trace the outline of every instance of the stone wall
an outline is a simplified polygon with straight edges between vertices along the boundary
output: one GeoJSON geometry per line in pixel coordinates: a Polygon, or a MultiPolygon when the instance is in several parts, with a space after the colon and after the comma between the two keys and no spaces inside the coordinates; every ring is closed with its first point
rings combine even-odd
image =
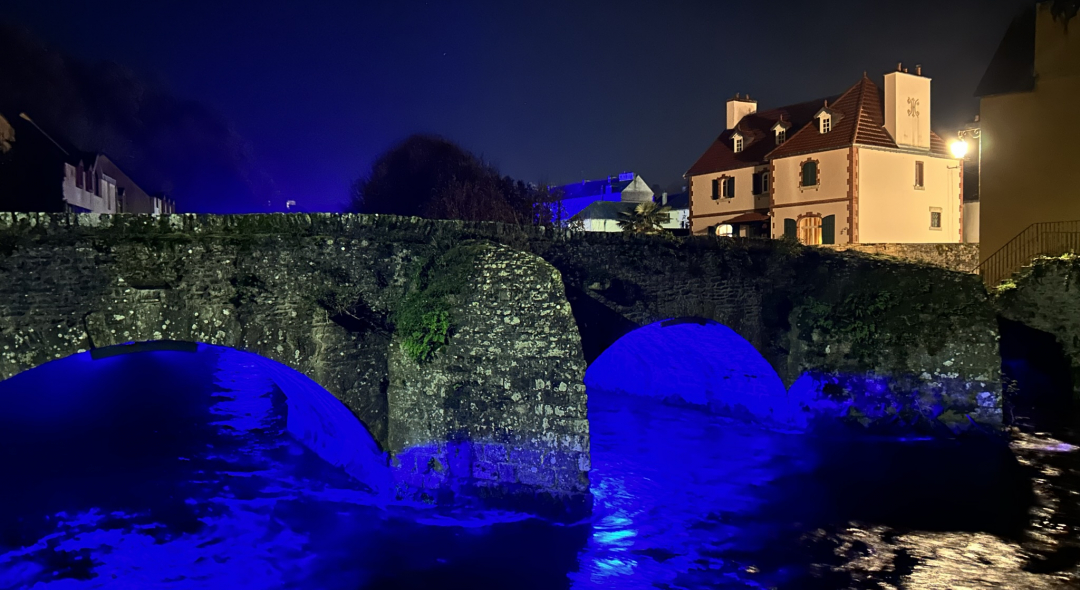
{"type": "Polygon", "coordinates": [[[1072,254],[1059,257],[1037,259],[1023,269],[1011,280],[1006,282],[995,291],[995,299],[1002,316],[1030,327],[1053,335],[1072,364],[1074,397],[1080,400],[1080,258],[1072,254]]]}
{"type": "Polygon", "coordinates": [[[804,247],[773,239],[716,240],[703,237],[675,241],[624,234],[592,235],[533,241],[529,247],[562,271],[588,360],[631,328],[670,318],[706,317],[732,328],[757,348],[789,388],[799,381],[799,397],[808,400],[805,411],[825,419],[839,415],[864,426],[932,431],[943,428],[958,432],[979,423],[995,430],[1001,423],[1000,359],[998,355],[996,313],[978,276],[890,258],[804,247]]]}
{"type": "Polygon", "coordinates": [[[845,251],[892,257],[907,261],[925,263],[960,272],[969,272],[974,273],[979,262],[979,243],[943,243],[937,244],[903,243],[901,244],[847,244],[825,245],[821,247],[837,251],[845,251]]]}
{"type": "Polygon", "coordinates": [[[281,362],[305,374],[339,398],[364,423],[395,465],[400,495],[431,501],[463,491],[531,499],[538,495],[557,508],[581,508],[587,503],[588,437],[580,344],[558,272],[538,257],[499,246],[483,246],[465,283],[468,287],[454,303],[455,328],[451,344],[426,365],[403,355],[391,318],[395,306],[409,291],[418,267],[466,239],[439,224],[406,219],[285,216],[236,216],[232,217],[0,214],[0,379],[89,348],[146,340],[196,341],[242,349],[281,362]]]}
{"type": "Polygon", "coordinates": [[[585,394],[581,386],[585,363],[629,330],[659,320],[684,317],[708,318],[727,325],[758,349],[788,387],[798,382],[815,400],[805,410],[864,424],[963,428],[973,423],[1000,426],[1001,399],[995,311],[977,277],[925,265],[764,240],[673,239],[632,235],[558,231],[493,224],[350,215],[142,216],[0,214],[0,379],[80,350],[137,340],[173,339],[223,345],[255,352],[303,372],[345,402],[396,462],[404,491],[420,486],[430,499],[470,490],[580,501],[589,466],[585,394]],[[398,332],[394,315],[440,259],[464,244],[472,244],[456,290],[441,295],[453,315],[448,344],[423,363],[402,351],[409,335],[398,332]]]}

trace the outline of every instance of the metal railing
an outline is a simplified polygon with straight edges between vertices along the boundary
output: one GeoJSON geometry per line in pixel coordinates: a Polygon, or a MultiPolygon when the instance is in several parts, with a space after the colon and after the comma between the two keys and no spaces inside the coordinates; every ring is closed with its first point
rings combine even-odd
{"type": "Polygon", "coordinates": [[[987,287],[995,287],[1029,264],[1038,256],[1055,256],[1080,252],[1080,220],[1076,221],[1044,222],[1032,224],[977,266],[977,270],[987,287]]]}

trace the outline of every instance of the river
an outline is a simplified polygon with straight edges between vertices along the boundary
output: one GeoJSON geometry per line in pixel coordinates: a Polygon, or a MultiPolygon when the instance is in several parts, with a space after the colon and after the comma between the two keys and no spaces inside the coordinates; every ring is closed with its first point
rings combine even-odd
{"type": "Polygon", "coordinates": [[[450,510],[385,502],[370,485],[332,467],[286,429],[288,404],[248,354],[201,346],[198,353],[152,352],[95,360],[84,354],[56,361],[0,383],[0,457],[5,478],[0,489],[0,588],[662,588],[1067,588],[1080,586],[1080,478],[1074,431],[1066,428],[1051,435],[1018,430],[1005,442],[911,438],[829,437],[771,431],[646,398],[590,390],[594,511],[590,521],[569,525],[503,511],[450,510]]]}

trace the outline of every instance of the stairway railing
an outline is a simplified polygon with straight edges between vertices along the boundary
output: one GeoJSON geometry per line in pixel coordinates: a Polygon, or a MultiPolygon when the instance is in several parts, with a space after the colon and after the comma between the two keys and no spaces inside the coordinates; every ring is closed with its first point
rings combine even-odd
{"type": "Polygon", "coordinates": [[[1033,223],[977,266],[977,270],[987,287],[995,287],[1027,265],[1038,256],[1055,256],[1080,252],[1080,220],[1075,221],[1043,222],[1033,223]]]}

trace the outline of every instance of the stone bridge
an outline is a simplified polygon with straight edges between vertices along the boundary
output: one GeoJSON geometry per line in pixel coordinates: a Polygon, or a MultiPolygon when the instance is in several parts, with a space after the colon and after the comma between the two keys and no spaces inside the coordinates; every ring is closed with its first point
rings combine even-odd
{"type": "Polygon", "coordinates": [[[254,352],[299,370],[335,395],[362,421],[391,461],[403,489],[451,494],[465,490],[493,497],[584,500],[588,498],[589,440],[584,376],[587,365],[620,337],[639,326],[669,318],[708,318],[730,327],[760,351],[786,385],[810,384],[804,412],[873,426],[915,428],[1001,426],[1001,400],[996,313],[977,277],[930,267],[767,240],[669,239],[618,234],[586,234],[493,224],[352,215],[136,216],[0,214],[0,379],[77,352],[135,341],[168,340],[216,344],[254,352]]]}

